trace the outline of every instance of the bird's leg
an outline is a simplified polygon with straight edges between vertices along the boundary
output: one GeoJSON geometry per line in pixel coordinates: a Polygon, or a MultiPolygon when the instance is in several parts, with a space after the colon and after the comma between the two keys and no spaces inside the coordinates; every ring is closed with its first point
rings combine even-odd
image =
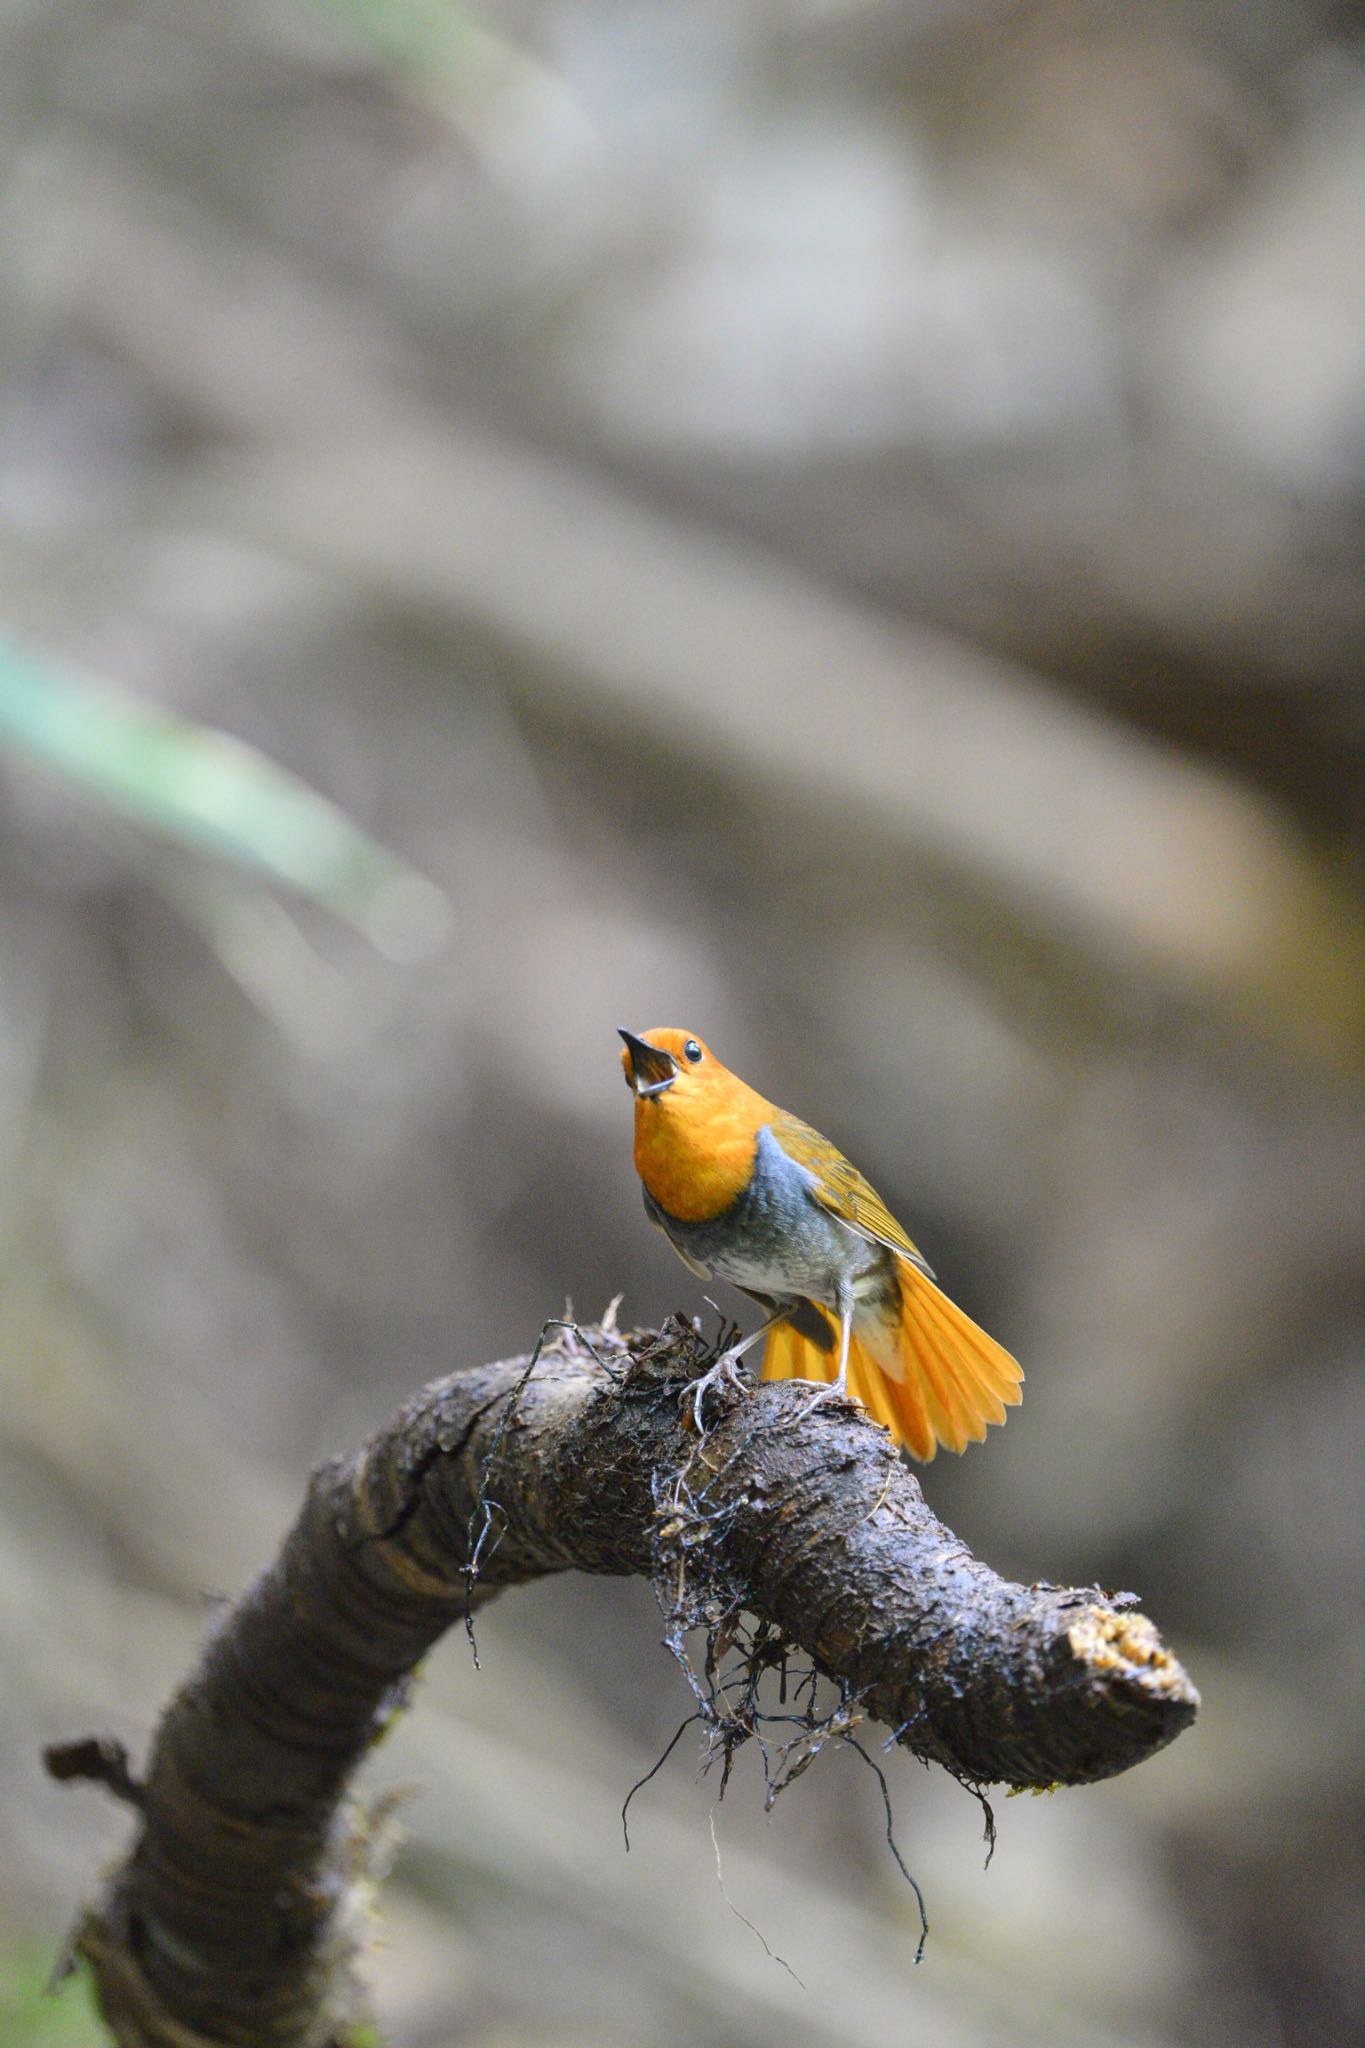
{"type": "Polygon", "coordinates": [[[838,1370],[834,1384],[834,1392],[840,1396],[846,1395],[853,1306],[852,1298],[848,1298],[840,1304],[840,1349],[838,1370]]]}
{"type": "Polygon", "coordinates": [[[742,1357],[765,1337],[780,1322],[784,1320],[785,1310],[779,1310],[767,1318],[756,1331],[722,1353],[691,1390],[694,1421],[698,1432],[702,1432],[702,1404],[705,1394],[717,1381],[733,1377],[733,1368],[742,1357]]]}
{"type": "Polygon", "coordinates": [[[770,1316],[750,1335],[724,1353],[721,1362],[733,1364],[770,1333],[774,1327],[785,1319],[785,1310],[779,1310],[770,1316]]]}
{"type": "Polygon", "coordinates": [[[846,1398],[849,1356],[854,1304],[851,1293],[846,1294],[841,1290],[837,1303],[840,1325],[840,1344],[838,1370],[833,1382],[814,1382],[818,1390],[808,1405],[812,1409],[823,1404],[832,1398],[846,1398]]]}

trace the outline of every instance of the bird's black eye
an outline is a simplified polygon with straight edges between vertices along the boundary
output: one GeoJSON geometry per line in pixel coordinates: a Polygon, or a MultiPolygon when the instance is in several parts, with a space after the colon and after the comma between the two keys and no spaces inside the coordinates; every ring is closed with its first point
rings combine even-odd
{"type": "Polygon", "coordinates": [[[683,1051],[684,1055],[689,1062],[696,1063],[702,1059],[702,1049],[699,1043],[694,1039],[689,1039],[684,1042],[683,1051]]]}

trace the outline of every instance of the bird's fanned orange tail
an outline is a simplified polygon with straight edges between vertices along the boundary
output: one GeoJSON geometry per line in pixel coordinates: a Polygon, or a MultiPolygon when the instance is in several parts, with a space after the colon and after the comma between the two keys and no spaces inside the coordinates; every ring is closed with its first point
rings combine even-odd
{"type": "MultiPolygon", "coordinates": [[[[922,1274],[908,1271],[901,1274],[902,1313],[894,1328],[860,1336],[856,1324],[850,1342],[847,1389],[917,1460],[930,1461],[940,1444],[956,1452],[985,1437],[987,1425],[1005,1422],[1005,1407],[1018,1404],[1023,1374],[1016,1361],[922,1274]],[[888,1363],[899,1368],[900,1378],[887,1371],[888,1363]]],[[[838,1364],[838,1327],[834,1316],[819,1310],[831,1329],[831,1347],[824,1351],[785,1322],[775,1328],[766,1342],[762,1376],[832,1382],[838,1364]]]]}

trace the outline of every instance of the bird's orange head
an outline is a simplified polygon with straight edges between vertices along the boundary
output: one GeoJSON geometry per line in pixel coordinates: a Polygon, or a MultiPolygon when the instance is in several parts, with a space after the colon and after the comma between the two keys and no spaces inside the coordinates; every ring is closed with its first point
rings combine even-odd
{"type": "Polygon", "coordinates": [[[623,1071],[635,1098],[635,1166],[650,1195],[670,1215],[682,1221],[705,1221],[725,1212],[747,1186],[753,1171],[758,1132],[775,1115],[775,1108],[717,1060],[705,1043],[684,1029],[664,1027],[638,1035],[621,1030],[623,1071]]]}

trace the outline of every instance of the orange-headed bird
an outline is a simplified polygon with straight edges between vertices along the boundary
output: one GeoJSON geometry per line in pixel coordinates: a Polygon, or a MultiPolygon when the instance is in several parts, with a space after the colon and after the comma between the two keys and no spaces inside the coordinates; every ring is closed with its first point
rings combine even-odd
{"type": "Polygon", "coordinates": [[[760,1096],[721,1064],[701,1041],[683,1029],[664,1028],[637,1035],[624,1030],[623,1068],[635,1098],[634,1161],[643,1185],[645,1210],[694,1274],[726,1279],[768,1310],[768,1321],[718,1361],[727,1366],[767,1335],[763,1376],[830,1382],[855,1396],[917,1459],[930,1460],[940,1444],[960,1453],[1019,1401],[1023,1375],[1016,1361],[941,1292],[927,1263],[872,1187],[828,1139],[760,1096]]]}

